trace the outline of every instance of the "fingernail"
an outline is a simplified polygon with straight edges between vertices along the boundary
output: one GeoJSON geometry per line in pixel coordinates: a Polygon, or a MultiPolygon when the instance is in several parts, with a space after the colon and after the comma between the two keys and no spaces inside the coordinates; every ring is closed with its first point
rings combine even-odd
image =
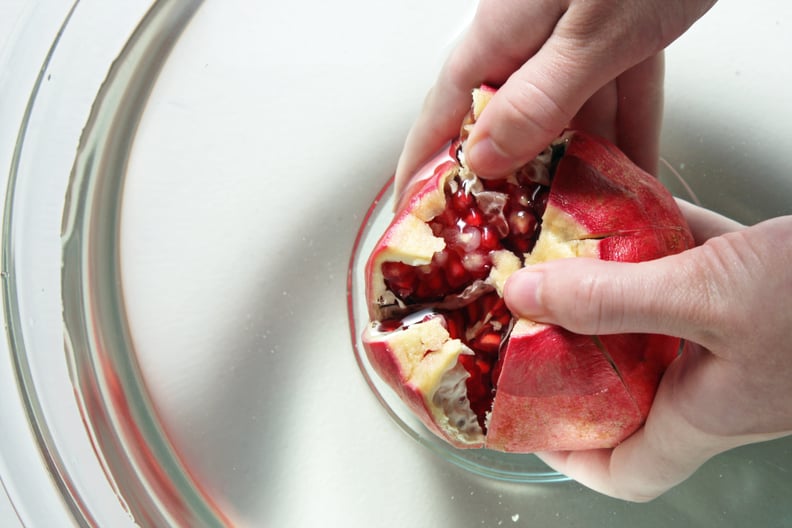
{"type": "Polygon", "coordinates": [[[516,314],[522,316],[534,316],[542,313],[543,307],[539,301],[542,282],[544,275],[540,272],[523,269],[513,274],[507,282],[504,291],[504,300],[511,311],[516,314]]]}
{"type": "Polygon", "coordinates": [[[517,169],[517,163],[502,150],[491,138],[487,137],[473,143],[466,151],[466,159],[471,169],[479,175],[484,177],[491,176],[502,176],[517,169]]]}

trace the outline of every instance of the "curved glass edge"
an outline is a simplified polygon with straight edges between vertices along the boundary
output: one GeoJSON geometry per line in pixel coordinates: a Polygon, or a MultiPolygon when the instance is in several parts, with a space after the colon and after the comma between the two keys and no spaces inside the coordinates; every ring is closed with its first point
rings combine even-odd
{"type": "Polygon", "coordinates": [[[520,483],[548,483],[569,481],[569,477],[555,471],[541,463],[534,455],[501,453],[484,449],[463,450],[454,448],[437,438],[416,420],[411,421],[409,411],[398,412],[395,408],[400,403],[386,394],[387,388],[379,382],[360,345],[359,335],[362,330],[358,323],[365,308],[359,304],[364,297],[359,284],[365,262],[363,246],[365,241],[374,234],[375,217],[379,208],[391,202],[389,194],[392,190],[393,178],[391,178],[379,192],[364,216],[363,221],[354,241],[348,267],[347,278],[347,307],[351,340],[356,362],[367,384],[375,397],[389,416],[406,434],[438,456],[474,474],[496,480],[520,483]]]}
{"type": "Polygon", "coordinates": [[[121,288],[118,236],[125,170],[139,119],[142,115],[151,89],[173,45],[203,1],[195,0],[183,2],[159,1],[153,6],[132,36],[114,65],[95,102],[75,160],[62,225],[63,253],[62,285],[66,334],[72,373],[83,417],[106,471],[136,522],[149,525],[224,526],[227,522],[181,464],[158,421],[139,369],[129,331],[121,288]]]}
{"type": "MultiPolygon", "coordinates": [[[[61,6],[51,6],[46,15],[39,18],[26,35],[32,39],[35,30],[43,31],[47,38],[52,38],[24,105],[8,166],[8,176],[2,212],[2,247],[0,255],[0,287],[2,291],[3,313],[12,369],[20,399],[29,429],[51,481],[59,492],[59,501],[80,525],[92,524],[93,520],[81,498],[73,493],[61,459],[56,450],[52,449],[53,441],[47,426],[36,418],[43,415],[41,404],[35,393],[34,385],[27,362],[19,309],[14,250],[15,246],[14,231],[15,201],[20,157],[31,115],[48,66],[77,6],[75,1],[65,3],[61,6]],[[50,21],[58,25],[53,38],[44,28],[50,21]]],[[[38,488],[37,493],[42,501],[37,505],[46,509],[44,516],[49,519],[59,514],[50,508],[45,489],[38,488]]],[[[30,515],[23,504],[14,503],[14,508],[20,523],[25,523],[30,515]]],[[[4,492],[13,501],[7,482],[2,482],[4,492]]],[[[35,7],[28,16],[42,15],[35,7]]],[[[20,476],[15,472],[14,480],[20,476]]],[[[33,470],[26,472],[29,477],[33,470]]],[[[17,73],[12,65],[11,71],[17,73]]]]}

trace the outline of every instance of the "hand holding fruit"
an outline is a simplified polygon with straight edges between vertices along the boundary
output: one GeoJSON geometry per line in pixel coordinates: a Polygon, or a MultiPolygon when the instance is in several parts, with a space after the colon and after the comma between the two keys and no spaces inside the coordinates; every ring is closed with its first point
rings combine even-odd
{"type": "MultiPolygon", "coordinates": [[[[583,334],[614,334],[628,332],[661,332],[686,338],[686,352],[667,369],[644,426],[615,448],[540,454],[550,465],[600,492],[632,500],[650,500],[684,479],[711,456],[732,447],[792,434],[792,349],[785,335],[792,326],[792,253],[792,217],[776,218],[748,228],[689,204],[680,204],[696,238],[697,248],[657,260],[638,264],[579,259],[560,260],[531,266],[512,275],[503,292],[511,310],[530,319],[554,323],[583,334]]],[[[408,137],[396,174],[396,196],[404,195],[408,180],[456,131],[469,106],[469,90],[483,83],[501,87],[469,133],[464,159],[481,178],[502,176],[531,159],[567,126],[605,136],[648,173],[656,171],[662,103],[663,49],[713,6],[713,0],[556,1],[482,0],[470,29],[448,59],[408,137]]]]}
{"type": "Polygon", "coordinates": [[[410,133],[396,173],[395,195],[402,194],[411,175],[456,132],[469,107],[470,90],[484,83],[502,87],[471,132],[466,155],[472,170],[481,176],[502,176],[535,157],[567,126],[599,135],[613,142],[643,169],[654,174],[658,156],[659,123],[662,109],[662,49],[681,34],[714,4],[714,0],[632,0],[627,3],[601,0],[534,0],[482,0],[468,33],[451,54],[410,133]]]}
{"type": "Polygon", "coordinates": [[[567,130],[539,156],[506,178],[481,180],[465,163],[463,152],[468,133],[496,93],[486,86],[473,91],[471,108],[450,148],[419,170],[408,198],[375,246],[366,266],[366,293],[371,321],[361,336],[369,361],[378,373],[432,432],[459,448],[486,447],[497,450],[525,453],[546,450],[579,450],[614,447],[644,424],[661,375],[679,352],[679,339],[673,336],[644,334],[579,335],[555,325],[540,324],[529,318],[514,317],[501,299],[507,278],[522,266],[571,257],[587,257],[633,263],[677,253],[694,246],[694,239],[674,199],[656,178],[641,170],[608,141],[579,131],[567,130]]]}
{"type": "Polygon", "coordinates": [[[507,282],[504,295],[508,306],[517,314],[584,333],[656,332],[679,336],[689,341],[684,353],[666,370],[644,427],[613,449],[544,453],[540,455],[551,466],[590,487],[608,495],[638,501],[652,499],[687,477],[711,456],[740,445],[792,434],[792,345],[787,334],[792,326],[792,245],[792,216],[781,217],[746,228],[714,213],[683,203],[682,207],[699,246],[685,252],[649,262],[632,264],[579,259],[558,260],[517,271],[507,282]]]}

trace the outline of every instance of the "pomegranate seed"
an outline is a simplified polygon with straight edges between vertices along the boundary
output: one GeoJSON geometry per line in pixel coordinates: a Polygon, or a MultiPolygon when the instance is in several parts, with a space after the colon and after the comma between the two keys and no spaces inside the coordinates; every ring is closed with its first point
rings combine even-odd
{"type": "Polygon", "coordinates": [[[426,265],[421,265],[416,268],[417,272],[423,275],[427,275],[431,274],[434,270],[433,266],[430,264],[424,264],[426,265]]]}
{"type": "Polygon", "coordinates": [[[463,220],[466,225],[472,226],[479,227],[483,225],[484,221],[483,216],[480,211],[476,208],[472,208],[468,210],[468,211],[463,220]]]}
{"type": "Polygon", "coordinates": [[[445,240],[449,247],[457,247],[459,242],[460,232],[456,225],[451,227],[444,227],[441,234],[442,238],[445,240]]]}
{"type": "Polygon", "coordinates": [[[530,212],[523,210],[519,210],[510,214],[509,219],[509,224],[513,234],[521,235],[525,235],[533,232],[536,226],[536,219],[530,212]]]}
{"type": "Polygon", "coordinates": [[[447,288],[441,269],[437,268],[430,268],[430,272],[424,275],[418,282],[415,293],[418,298],[427,299],[442,297],[447,288]]]}
{"type": "Polygon", "coordinates": [[[460,187],[456,192],[452,195],[451,204],[454,210],[460,213],[464,213],[470,209],[473,203],[473,199],[471,195],[464,189],[460,187]]]}
{"type": "Polygon", "coordinates": [[[516,252],[525,254],[530,252],[533,249],[534,243],[532,239],[524,238],[510,238],[511,245],[511,249],[516,252]]]}
{"type": "Polygon", "coordinates": [[[471,374],[467,381],[468,397],[471,401],[471,403],[480,401],[487,391],[481,379],[481,374],[476,367],[475,360],[471,366],[471,370],[468,370],[471,374]]]}
{"type": "Polygon", "coordinates": [[[435,217],[433,221],[443,226],[448,226],[455,225],[457,220],[457,216],[453,210],[448,208],[441,213],[436,217],[435,217]]]}
{"type": "Polygon", "coordinates": [[[488,355],[492,355],[497,354],[500,348],[501,341],[501,337],[499,333],[494,331],[490,331],[483,334],[476,338],[474,345],[476,350],[488,355]]]}
{"type": "Polygon", "coordinates": [[[477,250],[481,244],[481,232],[478,228],[471,226],[465,226],[459,238],[461,243],[461,246],[464,252],[471,252],[477,250]]]}
{"type": "MultiPolygon", "coordinates": [[[[482,376],[489,374],[491,370],[491,364],[487,361],[481,358],[477,358],[476,363],[477,368],[479,372],[482,376]]],[[[484,383],[481,383],[482,387],[484,386],[484,383]]]]}
{"type": "Polygon", "coordinates": [[[490,251],[494,250],[499,249],[500,245],[499,240],[497,235],[493,229],[487,226],[483,226],[481,230],[481,239],[480,246],[483,250],[490,251]]]}
{"type": "Polygon", "coordinates": [[[438,252],[433,256],[433,260],[432,265],[436,267],[445,267],[449,257],[447,250],[443,250],[438,252]]]}
{"type": "MultiPolygon", "coordinates": [[[[429,223],[434,236],[444,238],[446,249],[436,253],[430,265],[412,266],[398,262],[384,263],[382,270],[388,288],[407,302],[425,302],[441,299],[458,293],[475,280],[486,278],[492,266],[491,252],[504,248],[524,255],[532,250],[538,235],[540,219],[544,212],[549,194],[548,188],[536,182],[534,173],[517,175],[522,186],[514,184],[513,180],[481,180],[485,193],[478,199],[460,179],[449,182],[446,188],[446,208],[429,223]]],[[[440,317],[451,338],[462,340],[475,354],[459,356],[459,363],[469,374],[466,384],[468,401],[482,428],[486,430],[486,415],[492,408],[493,389],[503,368],[499,354],[503,340],[512,323],[512,316],[499,294],[491,292],[474,299],[466,299],[463,307],[434,312],[425,318],[440,317]]],[[[381,331],[396,331],[406,326],[404,321],[390,320],[380,324],[381,331]]]]}
{"type": "Polygon", "coordinates": [[[458,257],[454,253],[454,256],[448,258],[445,269],[447,282],[453,291],[464,285],[470,279],[467,271],[458,257]]]}
{"type": "Polygon", "coordinates": [[[461,336],[460,330],[462,326],[459,321],[454,319],[450,317],[446,317],[446,326],[449,333],[451,339],[457,339],[461,336]]]}
{"type": "Polygon", "coordinates": [[[475,322],[479,321],[482,313],[481,310],[481,301],[480,299],[475,302],[468,304],[465,308],[467,320],[470,324],[474,324],[475,322]]]}
{"type": "Polygon", "coordinates": [[[475,361],[475,355],[470,355],[464,354],[459,356],[459,361],[466,370],[471,374],[471,379],[477,372],[475,361]]]}
{"type": "Polygon", "coordinates": [[[402,298],[410,296],[414,290],[415,276],[416,268],[400,262],[385,262],[382,267],[383,276],[389,289],[402,298]]]}
{"type": "Polygon", "coordinates": [[[489,268],[487,260],[481,253],[467,253],[462,258],[462,263],[466,270],[467,270],[477,278],[483,278],[486,274],[489,268]]]}
{"type": "Polygon", "coordinates": [[[512,190],[510,198],[512,204],[525,208],[529,207],[531,203],[531,198],[527,191],[517,186],[512,186],[512,190]]]}
{"type": "Polygon", "coordinates": [[[385,262],[382,266],[383,277],[387,280],[399,280],[409,275],[413,275],[413,268],[401,262],[385,262]]]}
{"type": "Polygon", "coordinates": [[[496,294],[492,294],[484,296],[480,299],[480,303],[482,307],[482,313],[487,315],[491,315],[493,311],[497,310],[499,308],[505,308],[505,304],[503,300],[496,294]]]}
{"type": "Polygon", "coordinates": [[[541,217],[544,213],[547,203],[549,195],[549,188],[542,186],[538,186],[534,192],[533,196],[534,208],[537,216],[541,217]]]}

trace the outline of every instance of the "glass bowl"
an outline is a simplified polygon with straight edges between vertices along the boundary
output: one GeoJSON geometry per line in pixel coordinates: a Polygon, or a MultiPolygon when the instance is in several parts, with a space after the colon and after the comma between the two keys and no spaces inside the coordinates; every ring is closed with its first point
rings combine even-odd
{"type": "MultiPolygon", "coordinates": [[[[790,439],[741,448],[716,457],[681,486],[648,505],[626,504],[603,497],[548,471],[533,457],[450,451],[409,420],[350,347],[350,314],[356,341],[363,311],[348,300],[360,286],[358,255],[365,255],[390,210],[388,181],[410,125],[440,65],[477,6],[475,1],[258,3],[252,2],[50,0],[24,3],[22,23],[14,30],[15,45],[0,51],[3,75],[0,79],[0,177],[6,177],[0,280],[7,347],[0,356],[0,478],[23,526],[411,526],[557,524],[662,527],[672,525],[780,525],[790,518],[790,439]]],[[[662,152],[704,204],[747,223],[788,212],[792,188],[785,86],[792,73],[767,50],[790,48],[790,33],[778,22],[790,9],[756,10],[751,4],[723,4],[669,50],[666,120],[662,152]],[[719,38],[749,30],[760,39],[719,38]]],[[[668,182],[681,197],[685,192],[670,176],[668,182]]]]}

